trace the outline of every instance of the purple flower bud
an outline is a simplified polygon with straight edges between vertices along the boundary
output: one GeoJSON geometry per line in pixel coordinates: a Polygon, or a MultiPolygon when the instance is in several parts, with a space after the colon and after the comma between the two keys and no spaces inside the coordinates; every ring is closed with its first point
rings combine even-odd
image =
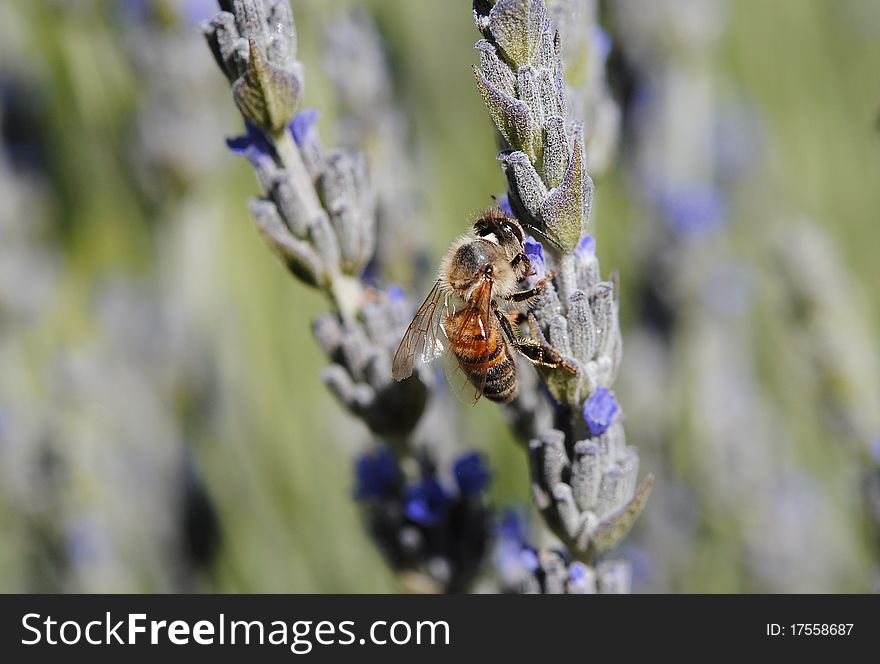
{"type": "Polygon", "coordinates": [[[583,408],[583,415],[592,436],[598,436],[605,432],[612,423],[615,416],[618,410],[618,405],[614,394],[607,388],[602,387],[596,390],[586,401],[583,408]]]}
{"type": "Polygon", "coordinates": [[[508,508],[504,512],[498,525],[498,535],[500,540],[522,546],[525,541],[525,525],[522,515],[515,509],[508,508]]]}
{"type": "Polygon", "coordinates": [[[125,21],[133,24],[138,23],[144,23],[150,21],[153,17],[155,10],[155,3],[151,0],[117,0],[115,7],[120,13],[121,18],[125,21]]]}
{"type": "Polygon", "coordinates": [[[524,245],[524,252],[531,262],[532,267],[539,279],[546,274],[546,267],[543,248],[542,244],[530,236],[527,236],[524,245]]]}
{"type": "Polygon", "coordinates": [[[576,583],[582,582],[587,577],[587,568],[581,561],[574,561],[569,567],[569,578],[571,582],[576,583]]]}
{"type": "Polygon", "coordinates": [[[406,295],[404,289],[400,285],[396,284],[389,284],[386,289],[386,293],[389,299],[393,302],[398,303],[406,301],[406,295]]]}
{"type": "Polygon", "coordinates": [[[289,126],[295,142],[300,146],[306,143],[309,139],[313,130],[318,117],[318,111],[314,109],[305,109],[296,113],[289,126]]]}
{"type": "Polygon", "coordinates": [[[203,21],[210,19],[217,12],[217,4],[215,0],[184,0],[179,10],[184,20],[188,25],[197,26],[203,21]]]}
{"type": "Polygon", "coordinates": [[[613,41],[611,35],[601,27],[597,25],[594,25],[592,31],[592,38],[600,59],[604,61],[609,55],[613,45],[613,41]]]}
{"type": "Polygon", "coordinates": [[[693,186],[678,189],[660,194],[660,206],[667,221],[674,231],[682,235],[694,235],[716,229],[723,221],[726,210],[726,201],[722,192],[714,187],[708,186],[693,186]]]}
{"type": "Polygon", "coordinates": [[[453,474],[461,496],[477,496],[485,490],[489,483],[490,473],[477,451],[463,455],[456,460],[453,465],[453,474]]]}
{"type": "Polygon", "coordinates": [[[434,478],[427,478],[407,489],[406,514],[409,519],[418,524],[427,527],[434,525],[445,515],[450,503],[450,498],[440,483],[434,478]]]}
{"type": "Polygon", "coordinates": [[[582,261],[595,256],[596,246],[595,239],[589,235],[584,235],[575,248],[574,252],[578,258],[582,261]]]}
{"type": "Polygon", "coordinates": [[[259,128],[249,122],[245,121],[246,135],[225,140],[229,149],[235,153],[246,157],[253,165],[257,166],[261,161],[274,158],[274,148],[259,128]]]}
{"type": "Polygon", "coordinates": [[[872,455],[875,463],[880,464],[880,435],[873,441],[871,448],[872,455]]]}
{"type": "Polygon", "coordinates": [[[357,459],[355,468],[356,482],[354,497],[358,500],[382,499],[394,495],[400,482],[401,476],[399,467],[395,458],[389,449],[384,447],[372,454],[364,454],[357,459]]]}
{"type": "Polygon", "coordinates": [[[530,548],[523,548],[520,552],[520,561],[523,567],[529,572],[535,572],[539,567],[539,561],[536,551],[530,548]]]}
{"type": "Polygon", "coordinates": [[[515,216],[510,205],[508,194],[504,193],[496,198],[496,203],[499,209],[500,209],[509,217],[515,217],[515,216]]]}

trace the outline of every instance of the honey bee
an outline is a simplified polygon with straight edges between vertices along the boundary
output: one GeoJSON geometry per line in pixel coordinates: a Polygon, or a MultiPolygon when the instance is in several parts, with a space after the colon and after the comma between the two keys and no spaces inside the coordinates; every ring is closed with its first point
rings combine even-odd
{"type": "Polygon", "coordinates": [[[482,396],[499,403],[508,403],[516,397],[518,389],[516,365],[510,351],[512,347],[535,365],[551,368],[560,368],[573,374],[578,372],[555,349],[535,339],[521,339],[515,329],[527,319],[535,330],[534,318],[522,310],[542,297],[553,274],[544,275],[531,288],[517,290],[519,282],[535,273],[524,250],[525,234],[519,223],[494,207],[483,212],[475,222],[471,231],[455,240],[442,260],[437,281],[409,325],[393,360],[392,375],[397,382],[410,376],[417,361],[427,363],[445,354],[447,371],[453,389],[459,393],[470,383],[474,390],[474,403],[482,396]]]}

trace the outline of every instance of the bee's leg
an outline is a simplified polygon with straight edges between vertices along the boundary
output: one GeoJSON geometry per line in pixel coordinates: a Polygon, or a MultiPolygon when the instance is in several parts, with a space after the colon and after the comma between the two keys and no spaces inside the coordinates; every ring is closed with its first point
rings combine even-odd
{"type": "Polygon", "coordinates": [[[511,293],[506,299],[509,301],[517,303],[531,303],[541,298],[544,294],[548,285],[554,276],[554,272],[548,272],[545,276],[538,280],[532,288],[523,291],[511,293]]]}
{"type": "Polygon", "coordinates": [[[525,340],[520,340],[514,345],[519,352],[535,365],[553,369],[561,369],[573,375],[578,375],[578,368],[568,362],[553,348],[547,344],[543,344],[533,339],[527,339],[525,340]]]}
{"type": "Polygon", "coordinates": [[[534,339],[520,339],[514,331],[510,317],[518,314],[508,314],[496,309],[496,313],[505,336],[511,345],[527,359],[535,365],[553,369],[562,369],[573,375],[577,375],[578,369],[568,362],[551,346],[545,342],[537,339],[543,339],[536,327],[536,323],[533,316],[528,317],[534,339]]]}

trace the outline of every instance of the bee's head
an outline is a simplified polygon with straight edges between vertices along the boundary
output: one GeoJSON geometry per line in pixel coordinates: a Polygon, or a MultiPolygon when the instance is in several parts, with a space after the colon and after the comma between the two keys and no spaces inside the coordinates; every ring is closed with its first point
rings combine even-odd
{"type": "Polygon", "coordinates": [[[531,267],[530,262],[524,251],[525,233],[517,220],[509,217],[497,208],[491,208],[483,213],[474,223],[474,233],[479,237],[489,241],[501,247],[507,259],[515,270],[517,278],[520,279],[528,273],[531,267]]]}
{"type": "Polygon", "coordinates": [[[525,239],[525,234],[518,221],[506,215],[497,208],[489,208],[475,221],[473,229],[475,234],[479,237],[494,243],[502,247],[511,259],[523,250],[525,239]]]}

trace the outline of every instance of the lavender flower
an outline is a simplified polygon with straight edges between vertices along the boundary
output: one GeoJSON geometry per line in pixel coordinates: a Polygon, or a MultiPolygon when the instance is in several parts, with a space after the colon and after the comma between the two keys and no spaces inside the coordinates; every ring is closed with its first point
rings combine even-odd
{"type": "MultiPolygon", "coordinates": [[[[557,406],[553,428],[540,425],[541,398],[525,389],[512,406],[514,422],[536,422],[528,436],[534,500],[552,530],[575,556],[590,564],[597,554],[610,550],[626,533],[643,506],[651,485],[650,477],[637,490],[638,457],[634,448],[627,447],[619,417],[611,424],[618,407],[609,390],[619,366],[622,349],[615,284],[601,281],[592,239],[584,236],[592,209],[593,183],[587,172],[582,122],[566,122],[568,103],[559,42],[543,0],[503,0],[474,3],[474,19],[484,38],[476,43],[481,65],[474,70],[477,86],[506,149],[498,157],[508,178],[510,207],[525,227],[546,240],[543,246],[531,240],[526,249],[557,276],[532,311],[538,341],[551,343],[578,371],[576,377],[561,371],[539,371],[557,406]]],[[[565,563],[548,552],[542,561],[545,591],[565,587],[565,563]]]]}
{"type": "Polygon", "coordinates": [[[297,145],[302,146],[306,145],[313,137],[311,133],[318,117],[318,111],[314,109],[308,109],[297,112],[290,124],[290,130],[297,145]]]}
{"type": "Polygon", "coordinates": [[[726,205],[724,196],[721,191],[714,187],[685,187],[661,193],[659,204],[665,219],[670,226],[677,234],[686,236],[715,230],[724,220],[726,205]]]}
{"type": "MultiPolygon", "coordinates": [[[[231,149],[251,159],[264,195],[250,204],[257,229],[294,277],[326,294],[333,311],[316,319],[312,330],[331,363],[321,377],[336,397],[388,446],[357,459],[355,496],[363,507],[365,522],[391,565],[411,582],[415,573],[434,590],[464,590],[480,568],[488,536],[488,513],[483,493],[489,477],[477,457],[463,457],[455,467],[458,496],[438,481],[433,455],[414,442],[413,433],[426,410],[431,377],[422,375],[399,384],[391,379],[391,358],[412,314],[411,304],[399,287],[367,287],[365,283],[379,283],[378,232],[375,188],[368,178],[365,156],[353,149],[324,149],[316,126],[317,110],[299,108],[304,88],[304,68],[296,58],[296,30],[287,0],[235,0],[202,26],[210,47],[231,85],[233,98],[246,123],[247,135],[229,142],[231,149]]],[[[341,22],[330,32],[328,61],[341,98],[352,108],[387,106],[387,89],[381,85],[355,85],[358,59],[349,52],[353,41],[370,39],[363,22],[341,22]],[[342,59],[350,64],[337,68],[342,59]],[[364,94],[372,101],[363,105],[364,94]]],[[[384,70],[378,58],[372,58],[374,74],[384,70]]]]}
{"type": "Polygon", "coordinates": [[[589,235],[584,235],[579,242],[574,251],[575,254],[582,263],[588,263],[591,257],[595,256],[596,250],[596,243],[594,238],[589,235]]]}
{"type": "Polygon", "coordinates": [[[621,112],[611,93],[605,74],[606,65],[613,43],[611,35],[598,24],[599,0],[547,0],[548,16],[558,31],[562,61],[566,64],[564,75],[566,103],[566,120],[571,121],[586,120],[585,135],[585,151],[589,158],[589,170],[594,176],[603,174],[612,165],[617,149],[621,127],[621,112]]]}
{"type": "Polygon", "coordinates": [[[593,568],[578,560],[570,561],[566,553],[558,550],[537,550],[526,542],[525,527],[522,517],[514,511],[508,511],[499,525],[496,561],[502,591],[509,593],[534,594],[542,593],[553,594],[563,594],[625,593],[629,591],[630,582],[627,564],[614,561],[604,562],[593,568]]]}
{"type": "Polygon", "coordinates": [[[405,507],[406,514],[411,520],[420,525],[428,527],[435,525],[445,514],[450,505],[450,498],[441,484],[434,478],[427,478],[408,488],[405,507]]]}
{"type": "Polygon", "coordinates": [[[392,566],[400,571],[405,582],[413,584],[412,572],[423,574],[423,580],[412,587],[421,589],[459,591],[466,589],[480,570],[482,560],[488,545],[490,516],[484,500],[489,475],[477,453],[466,453],[453,463],[451,470],[459,490],[455,491],[442,482],[435,467],[424,458],[421,477],[407,484],[396,460],[386,447],[374,453],[363,455],[356,464],[356,496],[363,507],[366,521],[375,540],[392,566]],[[424,578],[430,579],[430,585],[424,586],[424,578]]]}
{"type": "Polygon", "coordinates": [[[482,458],[478,453],[474,452],[460,456],[453,464],[453,474],[461,496],[468,497],[478,497],[482,495],[489,483],[491,475],[482,458]]]}
{"type": "Polygon", "coordinates": [[[262,131],[249,122],[245,122],[246,133],[244,135],[226,140],[227,147],[235,153],[246,157],[255,167],[259,167],[274,159],[274,149],[271,143],[266,138],[262,131]]]}
{"type": "Polygon", "coordinates": [[[618,411],[618,405],[614,394],[607,388],[602,387],[596,390],[586,401],[583,408],[583,416],[592,435],[598,436],[606,432],[618,411]]]}
{"type": "Polygon", "coordinates": [[[402,474],[396,458],[387,447],[383,447],[372,454],[366,453],[358,458],[356,464],[356,486],[354,495],[357,500],[371,500],[380,499],[393,494],[398,488],[402,479],[402,474]]]}
{"type": "Polygon", "coordinates": [[[546,274],[546,266],[542,244],[530,236],[527,236],[524,248],[526,254],[530,259],[535,278],[539,279],[546,274]]]}

